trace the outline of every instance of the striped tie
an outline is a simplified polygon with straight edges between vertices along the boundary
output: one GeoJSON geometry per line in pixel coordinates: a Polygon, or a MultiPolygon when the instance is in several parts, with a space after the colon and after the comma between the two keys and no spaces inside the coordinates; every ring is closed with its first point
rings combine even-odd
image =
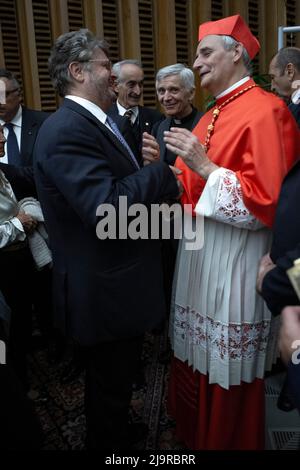
{"type": "Polygon", "coordinates": [[[140,169],[139,163],[137,162],[136,158],[133,153],[128,144],[121,133],[116,123],[108,116],[107,115],[106,121],[110,127],[117,138],[120,142],[126,149],[130,156],[135,166],[139,169],[140,169]]]}
{"type": "Polygon", "coordinates": [[[132,110],[133,109],[128,109],[124,114],[124,115],[129,121],[131,126],[133,125],[132,118],[133,114],[134,114],[132,110]]]}

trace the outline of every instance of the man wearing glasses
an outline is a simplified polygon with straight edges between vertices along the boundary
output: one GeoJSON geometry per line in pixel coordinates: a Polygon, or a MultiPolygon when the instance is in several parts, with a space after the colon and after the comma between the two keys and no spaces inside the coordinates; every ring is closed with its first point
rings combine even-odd
{"type": "Polygon", "coordinates": [[[164,308],[159,240],[121,238],[118,234],[100,238],[97,229],[108,206],[121,216],[125,215],[120,203],[120,196],[127,198],[128,207],[140,202],[148,207],[162,200],[178,196],[178,184],[167,163],[157,162],[142,168],[112,118],[106,114],[115,98],[106,42],[98,39],[87,29],[62,34],[55,42],[49,60],[49,71],[54,87],[64,99],[60,108],[41,127],[35,146],[35,173],[38,192],[48,230],[53,257],[55,322],[83,348],[86,371],[85,380],[86,443],[88,449],[124,450],[145,436],[145,426],[136,426],[128,424],[128,415],[136,369],[141,353],[144,332],[155,328],[163,320],[164,308]]]}
{"type": "Polygon", "coordinates": [[[33,175],[33,162],[32,157],[34,144],[36,139],[39,128],[43,122],[49,115],[48,113],[29,109],[21,105],[22,97],[19,83],[12,73],[4,69],[0,69],[0,125],[4,125],[4,133],[7,140],[5,147],[5,155],[0,164],[0,168],[4,173],[12,186],[17,199],[20,199],[27,196],[35,196],[36,192],[33,175]]]}

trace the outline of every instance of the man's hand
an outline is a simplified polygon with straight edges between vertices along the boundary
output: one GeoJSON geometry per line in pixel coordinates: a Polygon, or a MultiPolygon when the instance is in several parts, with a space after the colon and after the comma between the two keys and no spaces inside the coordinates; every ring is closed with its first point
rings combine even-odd
{"type": "Polygon", "coordinates": [[[265,254],[262,258],[260,262],[257,276],[256,287],[258,293],[261,294],[262,288],[262,284],[265,276],[268,272],[276,267],[276,266],[271,259],[269,254],[265,254]]]}
{"type": "Polygon", "coordinates": [[[146,132],[143,133],[142,150],[142,154],[144,162],[144,165],[155,162],[160,160],[160,151],[159,146],[154,136],[153,136],[146,132]]]}
{"type": "Polygon", "coordinates": [[[300,343],[300,306],[291,306],[284,308],[281,314],[282,325],[281,326],[279,342],[279,347],[281,354],[282,359],[287,365],[290,360],[293,353],[297,350],[291,346],[297,339],[300,343]]]}
{"type": "Polygon", "coordinates": [[[182,128],[174,128],[174,127],[169,130],[164,132],[164,140],[166,143],[166,147],[172,152],[180,156],[185,163],[194,171],[206,180],[212,172],[219,168],[218,166],[211,162],[206,153],[202,144],[201,144],[196,136],[186,129],[182,128]]]}
{"type": "Polygon", "coordinates": [[[23,212],[20,211],[16,217],[20,220],[24,229],[25,233],[27,233],[29,234],[33,232],[37,226],[38,225],[38,221],[37,221],[31,216],[22,211],[23,212]]]}

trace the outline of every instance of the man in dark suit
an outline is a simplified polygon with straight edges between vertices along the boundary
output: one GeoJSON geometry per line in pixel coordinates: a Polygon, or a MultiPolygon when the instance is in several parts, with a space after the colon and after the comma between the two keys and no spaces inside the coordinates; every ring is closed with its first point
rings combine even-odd
{"type": "MultiPolygon", "coordinates": [[[[50,114],[42,111],[33,110],[21,105],[22,99],[20,85],[14,75],[9,71],[4,69],[0,69],[0,83],[2,91],[2,100],[0,96],[0,125],[4,126],[3,131],[6,139],[5,150],[5,156],[1,159],[0,168],[3,172],[10,183],[18,201],[29,196],[37,197],[33,171],[33,150],[34,146],[40,126],[50,114]]],[[[49,267],[45,267],[42,271],[33,270],[31,279],[24,280],[28,285],[28,294],[32,297],[31,302],[34,306],[38,318],[39,326],[42,331],[45,340],[51,349],[52,359],[56,357],[55,335],[52,329],[51,286],[51,275],[49,267]]]]}
{"type": "MultiPolygon", "coordinates": [[[[300,180],[300,161],[290,170],[283,183],[277,208],[275,222],[273,228],[273,241],[270,254],[263,256],[259,269],[257,287],[273,315],[279,315],[285,306],[299,304],[299,300],[293,287],[286,273],[287,269],[293,266],[293,261],[300,257],[300,214],[299,210],[300,180]]],[[[289,411],[294,408],[294,404],[290,396],[288,389],[288,383],[286,380],[280,394],[277,405],[282,411],[289,411]]]]}
{"type": "Polygon", "coordinates": [[[114,89],[117,96],[117,102],[110,107],[108,113],[114,120],[117,115],[126,116],[131,124],[139,150],[142,148],[142,136],[144,131],[151,133],[154,123],[163,119],[163,115],[156,110],[148,107],[140,106],[139,103],[142,97],[144,74],[140,61],[127,59],[119,62],[113,65],[112,72],[114,79],[114,89]]]}
{"type": "Polygon", "coordinates": [[[10,156],[6,144],[5,155],[6,153],[5,161],[0,163],[0,167],[11,184],[18,200],[27,196],[35,196],[36,192],[33,175],[33,162],[32,157],[34,144],[36,139],[39,128],[44,121],[49,115],[49,113],[29,109],[21,105],[21,96],[20,85],[12,73],[4,69],[0,69],[0,80],[4,83],[5,89],[5,102],[0,102],[0,125],[4,125],[4,132],[7,140],[9,132],[14,133],[18,146],[19,154],[10,156]],[[12,128],[9,131],[7,125],[12,124],[12,128]]]}
{"type": "Polygon", "coordinates": [[[107,55],[106,43],[96,38],[87,29],[60,35],[53,48],[49,61],[49,70],[56,90],[65,98],[59,110],[50,117],[40,130],[35,146],[35,172],[38,192],[48,229],[53,256],[55,317],[58,324],[85,349],[86,373],[85,401],[87,426],[87,448],[92,449],[126,449],[136,437],[133,425],[128,425],[128,414],[136,365],[140,356],[143,333],[163,321],[164,309],[159,240],[121,238],[114,231],[109,235],[109,222],[104,237],[99,224],[106,224],[100,214],[111,213],[117,217],[116,230],[124,225],[125,214],[120,205],[120,196],[126,197],[128,207],[135,203],[142,203],[149,207],[165,198],[178,196],[178,184],[169,166],[160,162],[141,169],[112,119],[106,114],[114,97],[111,75],[111,65],[107,55]]]}
{"type": "Polygon", "coordinates": [[[275,54],[270,63],[269,70],[269,74],[271,78],[271,87],[274,92],[285,101],[300,127],[300,49],[296,47],[285,47],[275,54]]]}
{"type": "Polygon", "coordinates": [[[262,260],[259,272],[258,284],[258,288],[274,316],[280,314],[283,308],[288,305],[295,305],[299,303],[296,293],[285,271],[293,266],[294,260],[300,257],[300,213],[299,208],[300,196],[300,162],[298,162],[290,171],[284,180],[279,198],[273,230],[273,240],[270,255],[266,255],[262,260]]]}

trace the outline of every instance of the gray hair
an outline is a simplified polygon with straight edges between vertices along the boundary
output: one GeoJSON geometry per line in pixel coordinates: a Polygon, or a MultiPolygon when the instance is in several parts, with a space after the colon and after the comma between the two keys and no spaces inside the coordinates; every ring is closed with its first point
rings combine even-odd
{"type": "Polygon", "coordinates": [[[294,65],[298,73],[300,73],[300,49],[296,47],[285,47],[281,49],[280,48],[279,52],[274,55],[273,58],[276,57],[276,67],[279,71],[281,75],[283,75],[285,70],[286,66],[290,63],[294,65]]]}
{"type": "Polygon", "coordinates": [[[20,85],[14,74],[6,69],[2,69],[1,67],[0,72],[0,78],[5,78],[13,83],[13,86],[20,88],[20,85]]]}
{"type": "Polygon", "coordinates": [[[121,78],[121,70],[123,66],[128,64],[130,65],[134,65],[138,67],[143,70],[143,68],[141,62],[137,60],[133,59],[128,59],[117,62],[113,65],[112,69],[112,73],[116,78],[116,83],[120,83],[122,79],[121,78]]]}
{"type": "MultiPolygon", "coordinates": [[[[231,37],[232,36],[222,35],[218,36],[222,39],[223,45],[225,50],[229,50],[233,49],[236,45],[241,44],[231,37]]],[[[243,48],[242,53],[242,57],[243,63],[249,74],[250,75],[252,75],[252,64],[251,59],[245,47],[242,45],[243,48]]]]}
{"type": "Polygon", "coordinates": [[[156,81],[159,82],[165,78],[172,75],[179,75],[181,81],[185,89],[190,90],[195,89],[195,79],[193,71],[191,69],[180,63],[175,64],[171,65],[159,69],[156,75],[156,81]]]}
{"type": "Polygon", "coordinates": [[[48,69],[54,87],[58,92],[60,96],[65,96],[69,91],[73,82],[72,76],[69,71],[69,65],[73,62],[81,62],[83,70],[91,70],[91,66],[88,61],[92,58],[95,50],[100,49],[108,56],[108,43],[104,40],[98,39],[87,29],[81,29],[79,30],[66,33],[58,37],[51,50],[51,54],[48,60],[48,69]]]}

